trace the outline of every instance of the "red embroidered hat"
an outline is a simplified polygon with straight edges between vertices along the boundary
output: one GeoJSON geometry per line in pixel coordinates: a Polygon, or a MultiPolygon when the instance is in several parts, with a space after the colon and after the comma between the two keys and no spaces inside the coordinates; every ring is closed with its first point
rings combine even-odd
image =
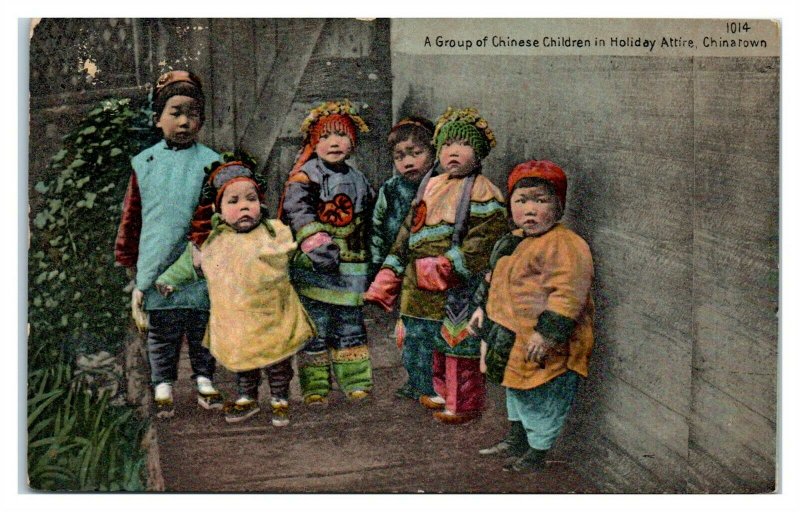
{"type": "Polygon", "coordinates": [[[219,210],[223,193],[227,186],[238,181],[249,181],[253,183],[259,196],[259,200],[263,201],[263,193],[262,188],[256,179],[255,175],[251,169],[241,161],[231,161],[221,165],[211,172],[207,180],[207,184],[215,189],[216,193],[214,199],[214,203],[219,210]]]}
{"type": "Polygon", "coordinates": [[[163,110],[169,98],[175,96],[187,96],[196,99],[201,105],[201,119],[203,119],[203,112],[205,104],[205,99],[200,79],[194,74],[188,71],[178,70],[173,70],[160,76],[156,82],[153,92],[152,100],[153,104],[153,111],[156,116],[159,116],[163,110]]]}
{"type": "Polygon", "coordinates": [[[369,129],[364,121],[358,114],[357,108],[346,99],[341,102],[326,102],[311,110],[302,123],[300,131],[303,136],[303,145],[295,161],[290,175],[295,173],[310,159],[321,137],[326,134],[337,131],[347,134],[354,149],[357,143],[357,131],[367,133],[369,129]]]}
{"type": "Polygon", "coordinates": [[[510,197],[515,187],[520,180],[524,178],[537,178],[542,179],[550,183],[553,187],[557,196],[561,202],[562,207],[566,204],[567,182],[567,177],[561,168],[553,162],[545,160],[532,160],[516,165],[509,174],[507,188],[510,197]]]}
{"type": "Polygon", "coordinates": [[[171,84],[179,82],[186,82],[202,90],[202,84],[199,78],[191,72],[182,70],[174,70],[163,74],[157,80],[155,87],[155,94],[159,94],[166,87],[171,84]]]}

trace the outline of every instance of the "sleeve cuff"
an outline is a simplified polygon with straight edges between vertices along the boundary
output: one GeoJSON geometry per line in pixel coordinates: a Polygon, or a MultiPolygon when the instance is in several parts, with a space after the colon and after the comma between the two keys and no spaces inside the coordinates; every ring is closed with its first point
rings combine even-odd
{"type": "Polygon", "coordinates": [[[566,343],[572,334],[577,324],[575,320],[551,311],[545,310],[539,317],[535,330],[540,333],[543,337],[551,339],[557,343],[561,344],[566,343]]]}
{"type": "Polygon", "coordinates": [[[472,308],[479,308],[486,309],[486,304],[488,296],[489,283],[482,280],[475,291],[471,300],[472,308]]]}
{"type": "Polygon", "coordinates": [[[302,242],[307,238],[319,232],[323,231],[323,224],[319,222],[315,221],[307,224],[298,230],[296,234],[296,240],[299,245],[302,242]]]}
{"type": "Polygon", "coordinates": [[[403,275],[405,270],[405,266],[401,260],[397,256],[393,255],[388,255],[383,262],[382,268],[387,268],[393,271],[396,275],[401,276],[403,275]]]}
{"type": "Polygon", "coordinates": [[[452,247],[443,255],[451,262],[456,275],[464,281],[467,281],[473,275],[467,268],[464,259],[463,253],[459,247],[452,247]]]}

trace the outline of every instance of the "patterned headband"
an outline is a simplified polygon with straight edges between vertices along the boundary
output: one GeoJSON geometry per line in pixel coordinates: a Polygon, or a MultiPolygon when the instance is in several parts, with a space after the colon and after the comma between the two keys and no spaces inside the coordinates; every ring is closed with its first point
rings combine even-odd
{"type": "Polygon", "coordinates": [[[237,163],[233,163],[233,164],[221,166],[211,179],[214,187],[218,189],[227,182],[232,179],[238,177],[242,177],[253,178],[253,173],[249,168],[237,163]]]}

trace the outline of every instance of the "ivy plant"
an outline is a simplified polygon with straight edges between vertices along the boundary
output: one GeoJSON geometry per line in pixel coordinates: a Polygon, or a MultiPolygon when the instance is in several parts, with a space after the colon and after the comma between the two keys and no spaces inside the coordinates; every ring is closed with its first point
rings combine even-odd
{"type": "Polygon", "coordinates": [[[126,280],[123,270],[114,267],[113,248],[122,202],[131,171],[130,157],[157,141],[157,136],[150,124],[151,117],[146,109],[132,107],[128,99],[105,101],[89,112],[74,130],[64,137],[62,149],[52,158],[47,179],[35,184],[35,192],[43,196],[45,206],[32,218],[29,257],[29,282],[30,362],[42,357],[49,359],[80,353],[92,353],[103,349],[114,354],[121,345],[128,325],[129,296],[124,290],[126,280]]]}

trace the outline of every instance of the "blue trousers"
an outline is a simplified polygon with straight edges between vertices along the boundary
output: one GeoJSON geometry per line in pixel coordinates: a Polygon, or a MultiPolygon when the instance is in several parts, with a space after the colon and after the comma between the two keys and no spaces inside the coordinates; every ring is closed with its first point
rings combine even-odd
{"type": "Polygon", "coordinates": [[[193,371],[192,379],[202,376],[212,379],[215,371],[216,361],[207,348],[202,345],[209,316],[208,311],[191,309],[173,309],[169,310],[149,310],[149,326],[147,342],[148,356],[151,369],[151,380],[154,385],[164,382],[173,382],[177,380],[178,374],[178,363],[183,336],[185,335],[188,341],[190,362],[193,371]]]}
{"type": "Polygon", "coordinates": [[[528,444],[533,448],[540,450],[549,450],[562,431],[568,413],[573,403],[577,390],[580,376],[569,369],[567,372],[535,388],[524,390],[506,388],[506,402],[509,421],[521,421],[527,435],[528,444]]]}
{"type": "Polygon", "coordinates": [[[441,336],[442,321],[423,319],[401,315],[403,343],[402,350],[402,363],[408,375],[408,384],[424,395],[434,395],[433,378],[433,361],[434,339],[441,336]]]}

